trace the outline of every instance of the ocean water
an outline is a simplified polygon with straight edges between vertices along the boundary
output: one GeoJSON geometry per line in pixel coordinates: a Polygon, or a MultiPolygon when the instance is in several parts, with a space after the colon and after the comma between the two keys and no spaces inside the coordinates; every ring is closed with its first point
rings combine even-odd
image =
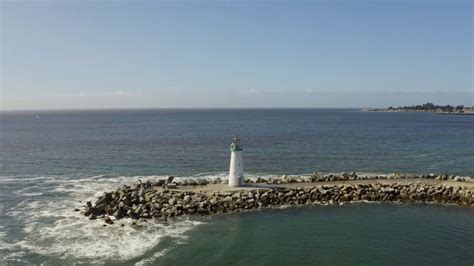
{"type": "Polygon", "coordinates": [[[140,226],[132,226],[130,220],[123,220],[124,227],[117,225],[104,227],[102,221],[89,221],[73,210],[85,201],[125,183],[174,175],[181,178],[225,178],[230,156],[229,145],[234,135],[240,136],[244,147],[244,163],[247,176],[305,175],[317,171],[323,172],[354,171],[385,173],[400,172],[423,173],[447,173],[474,177],[474,117],[413,113],[362,112],[354,109],[278,109],[210,110],[139,110],[8,112],[0,112],[0,264],[33,263],[60,264],[79,263],[184,265],[247,264],[359,264],[473,265],[474,258],[474,209],[427,205],[362,204],[281,209],[207,217],[180,218],[168,224],[151,222],[140,226]]]}

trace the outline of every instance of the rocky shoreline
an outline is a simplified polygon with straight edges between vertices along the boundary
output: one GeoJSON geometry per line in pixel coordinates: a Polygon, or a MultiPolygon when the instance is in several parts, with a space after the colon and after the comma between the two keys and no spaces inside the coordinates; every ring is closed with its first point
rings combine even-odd
{"type": "MultiPolygon", "coordinates": [[[[313,178],[312,184],[306,184],[302,182],[295,182],[296,188],[283,185],[251,186],[235,190],[220,189],[216,191],[206,191],[194,190],[189,187],[181,187],[177,189],[161,189],[162,180],[155,183],[149,182],[130,185],[122,185],[116,191],[105,192],[103,196],[99,197],[93,205],[89,200],[82,209],[76,209],[92,220],[97,219],[103,219],[106,224],[113,224],[117,219],[128,218],[137,220],[148,219],[156,219],[160,221],[165,221],[173,217],[188,215],[202,215],[237,212],[255,209],[297,205],[320,204],[338,204],[358,202],[383,202],[451,204],[469,207],[474,207],[474,195],[472,187],[464,186],[454,186],[441,182],[433,183],[418,181],[387,183],[376,181],[368,183],[358,183],[345,182],[333,184],[323,184],[315,182],[328,181],[334,181],[332,176],[313,178]]],[[[344,180],[351,180],[355,175],[347,175],[344,180]]],[[[286,180],[289,178],[282,178],[278,180],[286,180]]]]}
{"type": "MultiPolygon", "coordinates": [[[[280,177],[258,178],[246,178],[245,182],[248,184],[280,184],[303,183],[323,182],[334,181],[368,180],[408,179],[418,179],[425,180],[423,179],[440,180],[451,180],[461,182],[467,182],[473,180],[471,177],[460,176],[444,174],[410,174],[406,173],[384,174],[375,174],[371,173],[367,174],[354,172],[330,173],[320,173],[316,172],[311,175],[297,176],[290,176],[284,175],[280,177]]],[[[199,186],[211,184],[228,184],[227,180],[218,178],[211,180],[195,178],[193,179],[182,179],[175,182],[177,186],[199,186]]],[[[159,180],[155,185],[162,186],[165,182],[165,180],[159,180]]]]}

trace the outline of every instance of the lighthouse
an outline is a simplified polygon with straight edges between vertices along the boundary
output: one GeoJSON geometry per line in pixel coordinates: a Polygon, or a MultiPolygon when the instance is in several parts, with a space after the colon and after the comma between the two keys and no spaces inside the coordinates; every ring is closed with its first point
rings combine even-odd
{"type": "Polygon", "coordinates": [[[245,182],[244,181],[243,161],[242,158],[242,146],[238,137],[235,137],[233,143],[232,142],[230,146],[231,152],[231,156],[229,174],[229,186],[232,187],[236,187],[243,186],[245,182]]]}

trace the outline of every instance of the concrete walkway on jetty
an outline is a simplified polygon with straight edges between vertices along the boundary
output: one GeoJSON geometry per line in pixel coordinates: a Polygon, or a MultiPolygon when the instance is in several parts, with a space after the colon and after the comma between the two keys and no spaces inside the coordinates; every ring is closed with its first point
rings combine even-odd
{"type": "MultiPolygon", "coordinates": [[[[175,189],[167,189],[173,191],[179,191],[183,192],[188,191],[207,193],[231,191],[268,189],[291,188],[301,187],[304,188],[328,185],[329,186],[342,185],[349,184],[353,185],[360,184],[399,184],[420,183],[432,185],[443,185],[447,186],[468,188],[470,190],[474,190],[474,182],[462,182],[451,180],[438,180],[432,179],[410,178],[406,178],[404,179],[387,179],[353,180],[331,181],[308,182],[298,183],[276,184],[255,183],[247,184],[242,187],[231,187],[226,184],[208,184],[204,186],[181,186],[175,189]]],[[[154,187],[158,191],[163,191],[163,187],[154,187]]]]}

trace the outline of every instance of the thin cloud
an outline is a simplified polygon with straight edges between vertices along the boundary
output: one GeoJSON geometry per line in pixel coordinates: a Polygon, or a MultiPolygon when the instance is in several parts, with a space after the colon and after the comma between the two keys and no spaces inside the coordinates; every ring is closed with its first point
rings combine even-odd
{"type": "Polygon", "coordinates": [[[57,98],[93,98],[104,97],[131,96],[129,95],[135,94],[135,92],[119,90],[118,91],[106,92],[82,92],[62,93],[58,93],[50,95],[50,97],[57,98]]]}

